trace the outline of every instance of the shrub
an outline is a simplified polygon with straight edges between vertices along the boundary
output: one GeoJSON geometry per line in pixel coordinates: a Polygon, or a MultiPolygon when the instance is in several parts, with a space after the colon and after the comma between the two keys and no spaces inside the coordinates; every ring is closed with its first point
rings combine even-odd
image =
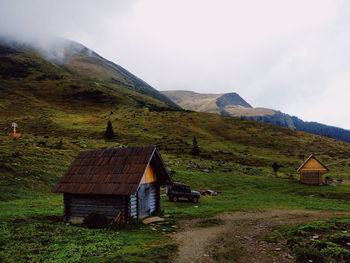
{"type": "Polygon", "coordinates": [[[293,250],[299,260],[313,260],[316,262],[323,262],[323,256],[318,250],[314,248],[310,248],[306,247],[295,246],[293,250]]]}
{"type": "Polygon", "coordinates": [[[318,240],[314,241],[314,244],[317,249],[320,250],[324,249],[328,247],[334,247],[338,246],[338,245],[332,242],[324,240],[318,240]]]}
{"type": "Polygon", "coordinates": [[[348,233],[336,233],[338,234],[334,234],[328,237],[328,239],[334,242],[340,243],[344,243],[345,244],[350,242],[350,234],[348,233]]]}
{"type": "Polygon", "coordinates": [[[89,228],[95,229],[98,228],[103,228],[109,225],[111,221],[111,220],[104,216],[97,213],[91,213],[86,217],[84,219],[84,224],[89,228]]]}
{"type": "Polygon", "coordinates": [[[315,221],[307,223],[306,223],[299,226],[291,231],[291,234],[296,235],[306,235],[321,231],[325,231],[331,229],[335,229],[337,228],[335,223],[330,221],[315,221]]]}
{"type": "Polygon", "coordinates": [[[277,171],[283,166],[277,163],[278,162],[273,162],[271,166],[274,173],[275,173],[279,172],[277,171]]]}
{"type": "Polygon", "coordinates": [[[321,254],[325,256],[329,256],[335,258],[342,258],[340,259],[350,258],[350,251],[343,248],[339,246],[328,246],[320,251],[321,254]]]}

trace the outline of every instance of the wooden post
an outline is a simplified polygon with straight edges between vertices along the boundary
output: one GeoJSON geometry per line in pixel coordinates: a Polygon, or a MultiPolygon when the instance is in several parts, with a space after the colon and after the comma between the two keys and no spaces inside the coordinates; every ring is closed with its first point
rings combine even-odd
{"type": "Polygon", "coordinates": [[[137,220],[140,220],[139,215],[139,189],[136,194],[136,200],[137,214],[137,220]]]}
{"type": "Polygon", "coordinates": [[[64,221],[67,222],[69,221],[69,199],[70,199],[68,194],[64,193],[63,195],[64,203],[64,221]]]}
{"type": "Polygon", "coordinates": [[[115,224],[118,224],[122,223],[122,212],[118,212],[115,218],[114,219],[115,224]]]}
{"type": "Polygon", "coordinates": [[[156,212],[159,214],[161,212],[160,205],[160,186],[158,182],[157,183],[157,188],[156,203],[156,212]]]}
{"type": "Polygon", "coordinates": [[[14,122],[12,124],[13,129],[13,133],[16,134],[16,129],[18,126],[18,124],[14,122]]]}
{"type": "Polygon", "coordinates": [[[13,132],[9,134],[9,136],[18,137],[22,135],[19,133],[18,134],[16,129],[18,128],[18,124],[14,122],[11,124],[12,129],[13,127],[13,132]]]}

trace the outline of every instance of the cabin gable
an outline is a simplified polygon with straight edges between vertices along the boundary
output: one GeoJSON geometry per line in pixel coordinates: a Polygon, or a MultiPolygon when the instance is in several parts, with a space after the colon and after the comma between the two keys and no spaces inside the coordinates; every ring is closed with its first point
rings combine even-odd
{"type": "Polygon", "coordinates": [[[324,164],[311,154],[298,169],[300,173],[300,182],[307,184],[313,184],[318,185],[323,184],[323,180],[322,175],[328,172],[329,170],[324,164]]]}
{"type": "Polygon", "coordinates": [[[300,170],[303,171],[314,171],[327,172],[328,170],[325,166],[316,159],[314,158],[310,158],[304,165],[300,170]]]}
{"type": "Polygon", "coordinates": [[[141,180],[140,184],[145,184],[155,182],[157,181],[157,178],[156,173],[154,169],[151,164],[149,164],[146,169],[145,173],[141,180]]]}

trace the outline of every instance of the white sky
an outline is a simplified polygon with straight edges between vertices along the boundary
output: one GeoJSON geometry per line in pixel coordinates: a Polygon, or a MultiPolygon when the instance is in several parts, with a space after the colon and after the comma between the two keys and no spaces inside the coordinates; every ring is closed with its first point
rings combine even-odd
{"type": "Polygon", "coordinates": [[[61,36],[80,42],[106,58],[124,67],[159,90],[179,89],[210,93],[237,92],[252,105],[280,110],[310,121],[315,121],[350,129],[350,117],[348,113],[350,98],[350,1],[344,0],[174,0],[111,1],[66,0],[0,0],[0,34],[12,35],[24,39],[40,39],[49,34],[61,36]]]}

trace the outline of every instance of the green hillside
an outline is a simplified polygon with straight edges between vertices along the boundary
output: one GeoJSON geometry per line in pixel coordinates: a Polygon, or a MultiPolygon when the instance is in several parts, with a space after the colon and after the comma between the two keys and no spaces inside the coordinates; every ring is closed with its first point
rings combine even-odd
{"type": "Polygon", "coordinates": [[[176,158],[176,162],[168,163],[170,168],[191,166],[193,162],[200,163],[200,169],[207,169],[211,171],[233,171],[240,169],[254,175],[268,175],[271,170],[271,164],[276,161],[283,166],[281,170],[284,174],[295,174],[295,169],[311,152],[331,167],[333,177],[347,177],[348,154],[350,145],[336,140],[294,131],[273,125],[214,114],[178,110],[175,105],[145,94],[152,92],[161,94],[147,86],[138,91],[131,83],[139,81],[136,77],[128,78],[115,69],[114,65],[84,48],[70,53],[65,64],[55,64],[26,47],[14,48],[3,45],[0,54],[1,65],[0,96],[1,161],[0,173],[2,199],[14,198],[23,190],[33,191],[33,189],[49,190],[68,166],[73,157],[81,150],[126,145],[145,145],[156,144],[168,159],[176,158]],[[104,140],[103,134],[108,120],[111,120],[117,135],[113,142],[104,140]],[[202,154],[197,157],[189,156],[194,135],[198,139],[202,154]],[[8,136],[13,120],[18,123],[22,138],[13,138],[8,136]],[[120,80],[119,84],[114,83],[116,78],[120,80]],[[91,63],[91,60],[102,62],[91,63]]]}
{"type": "Polygon", "coordinates": [[[50,62],[34,51],[27,48],[3,47],[0,51],[0,131],[0,217],[1,221],[0,244],[4,249],[0,251],[0,261],[9,262],[169,262],[169,258],[177,246],[164,234],[172,231],[177,218],[210,216],[221,211],[274,208],[287,209],[350,210],[350,187],[345,185],[317,187],[301,185],[296,180],[286,179],[292,175],[297,176],[296,169],[312,152],[331,169],[330,177],[348,179],[350,145],[341,141],[300,132],[273,125],[216,114],[182,111],[147,86],[140,86],[143,82],[135,77],[127,77],[123,70],[95,55],[70,55],[70,60],[64,64],[50,62]],[[171,221],[155,230],[148,227],[134,226],[124,229],[112,230],[108,229],[94,230],[67,225],[62,222],[62,195],[49,193],[79,151],[83,150],[134,145],[157,145],[167,165],[173,172],[174,179],[188,183],[195,189],[212,189],[222,191],[218,198],[202,197],[197,207],[190,203],[172,203],[162,200],[162,207],[171,221]],[[112,140],[105,140],[103,136],[108,120],[112,122],[116,137],[112,140]],[[21,137],[15,138],[8,136],[13,121],[18,123],[21,137]],[[190,155],[193,137],[197,138],[201,151],[199,156],[190,155]],[[271,165],[276,162],[282,166],[276,179],[271,177],[271,165]]]}
{"type": "Polygon", "coordinates": [[[349,144],[323,137],[298,132],[272,125],[213,114],[176,111],[152,111],[144,107],[137,108],[121,105],[106,108],[90,107],[75,105],[59,108],[59,103],[48,105],[41,105],[41,110],[31,110],[29,104],[26,112],[19,115],[1,115],[1,170],[1,187],[11,187],[6,191],[0,191],[4,195],[12,195],[16,192],[26,188],[31,189],[37,185],[49,189],[68,166],[73,157],[81,150],[108,147],[117,147],[123,145],[149,145],[156,144],[167,158],[169,167],[186,166],[198,163],[201,169],[208,169],[214,171],[234,171],[243,169],[246,173],[256,175],[268,175],[271,171],[271,164],[276,161],[284,167],[280,170],[286,174],[296,174],[295,170],[309,154],[313,153],[326,163],[332,170],[331,176],[340,177],[347,177],[349,144]],[[108,120],[111,120],[117,136],[113,141],[104,141],[103,134],[108,120]],[[197,137],[201,150],[201,155],[197,157],[189,156],[193,136],[197,137]],[[19,138],[14,138],[7,136],[11,129],[10,125],[12,120],[16,121],[23,136],[19,138]]]}
{"type": "Polygon", "coordinates": [[[31,109],[40,107],[47,102],[53,107],[58,106],[63,108],[68,107],[72,104],[93,105],[104,107],[111,105],[123,104],[133,106],[145,106],[159,108],[179,108],[165,96],[140,79],[121,67],[103,58],[80,44],[67,40],[60,40],[58,44],[60,56],[56,56],[50,51],[45,51],[18,44],[10,44],[0,41],[0,107],[7,111],[15,111],[19,115],[28,110],[23,105],[29,105],[31,109]]]}

